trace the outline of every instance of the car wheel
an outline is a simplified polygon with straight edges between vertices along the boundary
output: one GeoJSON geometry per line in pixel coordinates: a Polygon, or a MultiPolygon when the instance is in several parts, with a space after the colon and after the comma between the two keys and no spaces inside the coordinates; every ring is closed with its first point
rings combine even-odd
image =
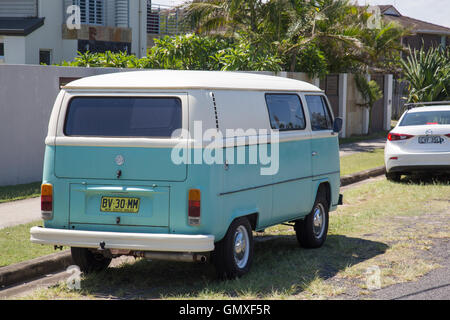
{"type": "Polygon", "coordinates": [[[78,248],[72,247],[71,250],[72,259],[75,265],[77,265],[83,273],[87,273],[98,272],[105,270],[110,264],[112,259],[104,257],[102,254],[93,252],[88,249],[84,248],[78,248]]]}
{"type": "Polygon", "coordinates": [[[317,197],[312,210],[311,213],[302,220],[297,220],[295,224],[296,237],[301,247],[306,248],[320,248],[325,242],[327,236],[329,221],[329,205],[324,193],[320,192],[317,197]]]}
{"type": "Polygon", "coordinates": [[[400,182],[401,178],[401,174],[399,173],[386,173],[386,177],[388,181],[396,182],[400,182]]]}
{"type": "Polygon", "coordinates": [[[217,274],[220,279],[232,279],[240,277],[247,273],[250,269],[253,259],[254,244],[253,241],[252,229],[249,220],[246,218],[239,218],[231,224],[225,236],[221,241],[216,243],[214,253],[213,251],[212,260],[216,268],[217,274]]]}

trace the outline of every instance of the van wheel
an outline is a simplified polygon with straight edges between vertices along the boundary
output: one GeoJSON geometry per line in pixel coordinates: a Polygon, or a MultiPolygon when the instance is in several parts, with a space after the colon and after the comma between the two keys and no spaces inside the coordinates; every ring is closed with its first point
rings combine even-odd
{"type": "Polygon", "coordinates": [[[301,247],[306,248],[320,248],[324,243],[327,236],[329,220],[329,205],[324,193],[320,192],[317,197],[312,210],[311,213],[302,220],[297,220],[294,227],[297,239],[301,247]]]}
{"type": "Polygon", "coordinates": [[[71,250],[72,259],[75,265],[77,265],[83,273],[89,273],[102,271],[106,269],[109,265],[112,259],[104,257],[102,254],[93,252],[88,249],[84,248],[78,248],[72,247],[71,250]]]}
{"type": "Polygon", "coordinates": [[[225,237],[220,242],[216,243],[212,256],[212,260],[216,268],[217,274],[220,279],[234,279],[242,276],[249,271],[253,260],[253,254],[254,248],[252,231],[250,223],[247,218],[239,218],[231,224],[225,237]]]}

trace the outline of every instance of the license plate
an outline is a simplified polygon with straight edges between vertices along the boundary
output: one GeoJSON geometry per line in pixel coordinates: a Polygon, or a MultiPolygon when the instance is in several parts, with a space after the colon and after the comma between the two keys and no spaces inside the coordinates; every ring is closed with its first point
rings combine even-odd
{"type": "Polygon", "coordinates": [[[442,137],[438,136],[420,136],[418,140],[419,144],[441,144],[445,141],[442,137]]]}
{"type": "Polygon", "coordinates": [[[133,198],[113,197],[102,197],[101,202],[101,212],[108,212],[131,213],[139,213],[140,199],[138,198],[133,198]]]}

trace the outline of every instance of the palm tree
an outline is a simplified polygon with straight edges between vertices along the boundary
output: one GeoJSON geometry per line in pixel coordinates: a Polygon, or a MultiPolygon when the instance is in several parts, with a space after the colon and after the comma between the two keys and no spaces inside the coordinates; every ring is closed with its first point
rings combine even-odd
{"type": "Polygon", "coordinates": [[[381,27],[378,29],[366,29],[364,33],[361,36],[364,46],[364,52],[361,58],[365,61],[366,64],[370,66],[371,71],[389,73],[398,73],[400,64],[401,54],[404,50],[401,40],[403,37],[409,35],[410,31],[397,24],[392,22],[388,24],[381,22],[381,27]]]}
{"type": "Polygon", "coordinates": [[[258,18],[261,17],[261,9],[264,5],[262,0],[194,0],[183,5],[185,12],[185,20],[196,33],[202,34],[214,32],[218,32],[229,35],[240,29],[245,30],[250,30],[257,33],[258,18]]]}

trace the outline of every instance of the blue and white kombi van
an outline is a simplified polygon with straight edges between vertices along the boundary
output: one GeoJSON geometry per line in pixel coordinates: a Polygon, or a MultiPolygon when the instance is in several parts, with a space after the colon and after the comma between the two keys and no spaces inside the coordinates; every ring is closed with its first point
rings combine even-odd
{"type": "Polygon", "coordinates": [[[324,242],[328,232],[329,214],[341,203],[338,134],[343,120],[334,120],[327,98],[319,88],[304,82],[279,77],[242,73],[190,71],[139,71],[95,76],[75,81],[62,88],[51,114],[46,145],[41,202],[42,216],[46,226],[31,228],[32,243],[71,247],[73,261],[85,272],[99,271],[107,267],[113,258],[124,255],[156,259],[197,262],[213,261],[220,278],[236,278],[249,271],[253,258],[254,246],[252,233],[285,222],[293,223],[300,246],[307,248],[319,248],[324,242]]]}

